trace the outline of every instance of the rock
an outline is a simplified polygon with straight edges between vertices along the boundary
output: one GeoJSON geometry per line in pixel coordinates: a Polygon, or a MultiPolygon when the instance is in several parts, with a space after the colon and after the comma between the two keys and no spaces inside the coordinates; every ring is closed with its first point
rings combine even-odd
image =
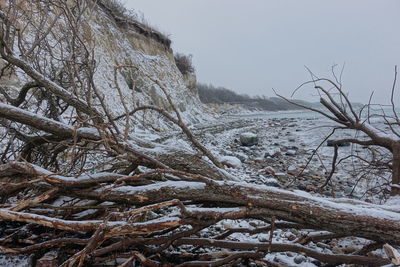
{"type": "Polygon", "coordinates": [[[292,241],[296,239],[296,237],[293,233],[289,232],[286,232],[284,235],[284,237],[290,241],[292,241]]]}
{"type": "Polygon", "coordinates": [[[269,235],[267,234],[259,234],[258,237],[258,241],[261,242],[268,242],[269,240],[269,235]]]}
{"type": "Polygon", "coordinates": [[[297,169],[298,168],[294,165],[290,165],[287,169],[289,171],[296,171],[297,169]]]}
{"type": "Polygon", "coordinates": [[[339,191],[340,192],[336,192],[335,195],[336,198],[341,198],[345,197],[344,193],[339,191]]]}
{"type": "Polygon", "coordinates": [[[239,168],[243,165],[242,164],[241,160],[236,157],[230,156],[223,156],[221,159],[221,163],[229,167],[234,168],[239,168]]]}
{"type": "Polygon", "coordinates": [[[280,150],[279,148],[277,149],[271,149],[265,152],[264,156],[265,158],[270,157],[272,158],[279,157],[282,155],[280,150]]]}
{"type": "Polygon", "coordinates": [[[346,189],[345,187],[344,193],[346,196],[350,195],[352,193],[353,189],[352,187],[347,187],[346,189]]]}
{"type": "Polygon", "coordinates": [[[304,185],[300,184],[298,184],[297,187],[299,190],[306,191],[307,189],[308,188],[304,185]]]}
{"type": "Polygon", "coordinates": [[[248,160],[249,157],[245,154],[240,152],[236,152],[238,153],[234,153],[235,158],[236,157],[243,163],[247,160],[248,160]]]}
{"type": "Polygon", "coordinates": [[[264,185],[275,187],[280,187],[280,186],[277,180],[273,178],[267,178],[264,183],[266,184],[264,185]]]}
{"type": "Polygon", "coordinates": [[[240,136],[240,141],[243,146],[250,146],[258,144],[258,135],[254,134],[255,133],[245,132],[247,133],[242,133],[240,136]]]}
{"type": "Polygon", "coordinates": [[[265,168],[264,171],[266,174],[275,175],[276,172],[274,168],[270,166],[269,166],[265,168]]]}
{"type": "Polygon", "coordinates": [[[275,176],[278,178],[284,178],[288,175],[287,174],[282,172],[277,172],[279,173],[275,173],[275,176]]]}
{"type": "Polygon", "coordinates": [[[241,147],[241,150],[245,152],[250,152],[250,149],[247,147],[241,147]]]}
{"type": "Polygon", "coordinates": [[[295,156],[296,154],[296,150],[288,150],[285,154],[285,155],[290,156],[295,156]]]}
{"type": "Polygon", "coordinates": [[[319,241],[316,245],[321,248],[326,249],[330,249],[330,246],[327,244],[320,242],[319,241]]]}
{"type": "Polygon", "coordinates": [[[289,229],[289,231],[291,231],[295,236],[296,234],[296,236],[300,234],[299,230],[295,229],[289,229]]]}
{"type": "Polygon", "coordinates": [[[313,260],[310,262],[318,267],[322,265],[322,263],[318,260],[313,260]]]}
{"type": "Polygon", "coordinates": [[[302,256],[303,255],[299,255],[297,256],[293,259],[296,264],[300,264],[306,261],[306,257],[302,256]]]}
{"type": "Polygon", "coordinates": [[[299,172],[296,166],[292,165],[290,165],[287,170],[287,173],[291,175],[297,176],[299,173],[299,172]]]}

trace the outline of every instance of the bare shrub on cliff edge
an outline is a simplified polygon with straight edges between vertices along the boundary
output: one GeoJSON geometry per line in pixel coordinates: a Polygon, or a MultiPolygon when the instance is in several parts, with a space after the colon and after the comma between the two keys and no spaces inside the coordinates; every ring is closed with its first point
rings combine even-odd
{"type": "Polygon", "coordinates": [[[185,74],[194,73],[195,70],[192,63],[192,55],[186,55],[179,53],[175,53],[175,55],[174,56],[176,65],[181,73],[185,75],[185,74]]]}

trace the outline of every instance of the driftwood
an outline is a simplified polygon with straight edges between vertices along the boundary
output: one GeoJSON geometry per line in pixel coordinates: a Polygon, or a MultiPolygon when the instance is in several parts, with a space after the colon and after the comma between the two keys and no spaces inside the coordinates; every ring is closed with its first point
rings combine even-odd
{"type": "MultiPolygon", "coordinates": [[[[301,108],[318,113],[336,124],[333,128],[333,132],[345,129],[354,131],[355,137],[339,139],[328,143],[335,148],[333,159],[331,172],[323,186],[326,186],[329,182],[336,169],[336,165],[340,162],[337,157],[337,151],[339,146],[351,144],[363,146],[374,151],[371,159],[364,156],[361,161],[368,164],[368,168],[375,169],[379,168],[391,173],[391,179],[390,190],[392,195],[400,195],[400,121],[394,99],[397,77],[397,66],[394,67],[394,79],[391,91],[391,99],[390,112],[384,111],[383,105],[375,105],[371,104],[373,93],[370,97],[370,101],[360,109],[356,109],[355,104],[350,101],[348,93],[344,91],[341,79],[341,75],[337,76],[333,66],[332,71],[333,79],[323,78],[318,77],[310,71],[312,79],[302,84],[293,92],[292,96],[300,89],[307,85],[312,85],[319,96],[319,102],[325,109],[319,109],[305,105],[289,99],[281,95],[277,94],[277,96],[294,105],[301,108]],[[371,121],[378,118],[387,125],[388,130],[383,130],[376,127],[371,121]],[[382,159],[376,156],[377,147],[381,149],[379,154],[383,155],[382,159]],[[375,108],[378,112],[373,110],[375,108]]],[[[357,158],[357,155],[351,155],[347,156],[357,158]]]]}
{"type": "MultiPolygon", "coordinates": [[[[202,176],[171,170],[162,170],[131,176],[106,173],[98,173],[91,176],[67,177],[53,173],[32,164],[15,162],[0,166],[0,176],[4,178],[25,177],[33,182],[25,186],[38,190],[37,195],[42,196],[50,193],[90,200],[96,200],[99,204],[109,200],[117,204],[117,209],[107,211],[106,207],[81,207],[88,210],[101,209],[106,211],[99,219],[82,221],[59,219],[55,212],[43,215],[35,213],[35,208],[41,207],[40,203],[48,202],[46,197],[25,199],[0,209],[0,219],[4,221],[21,222],[66,231],[64,235],[65,246],[76,244],[88,245],[89,240],[80,240],[77,235],[82,232],[93,233],[100,227],[104,230],[102,242],[88,254],[100,258],[113,253],[125,251],[128,247],[145,246],[142,255],[152,255],[155,251],[162,252],[171,246],[177,247],[185,245],[208,247],[216,249],[229,249],[233,251],[225,255],[225,260],[229,262],[239,258],[261,259],[266,253],[288,251],[301,253],[327,263],[354,263],[378,266],[390,262],[389,259],[373,258],[369,256],[321,253],[305,246],[309,241],[348,237],[362,237],[381,244],[388,243],[399,246],[400,234],[400,212],[379,206],[362,202],[342,203],[334,199],[317,198],[305,193],[288,191],[265,186],[261,187],[245,183],[217,181],[202,176]],[[254,234],[272,231],[274,227],[285,229],[289,228],[323,230],[331,232],[320,236],[310,236],[307,241],[298,240],[293,243],[249,243],[229,240],[230,235],[237,232],[246,232],[254,234]],[[228,229],[223,235],[212,238],[198,238],[196,233],[225,219],[243,220],[252,219],[268,222],[273,217],[279,220],[272,228],[267,226],[259,229],[228,229]],[[137,180],[145,178],[150,182],[157,172],[174,177],[173,181],[155,182],[145,185],[137,185],[137,180]],[[146,218],[149,211],[158,211],[158,218],[146,218]],[[192,207],[195,203],[209,206],[200,208],[192,207]],[[192,230],[178,229],[190,225],[192,230]],[[127,204],[134,208],[124,208],[127,204]],[[17,210],[27,210],[21,213],[17,210]],[[252,250],[257,252],[247,253],[252,250]]],[[[2,246],[3,251],[10,253],[25,253],[45,248],[49,251],[60,243],[45,241],[25,247],[10,247],[2,246]]],[[[169,259],[174,263],[189,261],[187,266],[200,266],[205,263],[197,253],[191,255],[175,255],[169,259]]],[[[161,264],[158,259],[152,258],[153,264],[161,264]]],[[[63,207],[47,206],[55,211],[63,207]]],[[[76,208],[75,213],[82,210],[76,208]]]]}

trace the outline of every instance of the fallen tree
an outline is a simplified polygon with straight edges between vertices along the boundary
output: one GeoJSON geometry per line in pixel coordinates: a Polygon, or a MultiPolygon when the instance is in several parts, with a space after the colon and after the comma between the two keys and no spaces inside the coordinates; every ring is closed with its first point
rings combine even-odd
{"type": "MultiPolygon", "coordinates": [[[[338,200],[314,197],[302,192],[292,192],[271,187],[262,187],[244,183],[213,180],[204,176],[164,169],[131,176],[109,173],[99,173],[74,177],[67,177],[54,173],[32,164],[15,162],[0,166],[0,177],[15,181],[24,177],[23,181],[31,181],[22,188],[36,190],[36,195],[42,197],[21,200],[17,203],[4,204],[0,212],[0,219],[4,221],[22,222],[66,231],[63,237],[75,244],[80,232],[93,232],[100,228],[104,231],[102,240],[92,253],[98,257],[124,251],[131,251],[130,247],[143,246],[143,255],[153,255],[151,258],[154,263],[159,262],[154,256],[155,250],[168,258],[166,250],[171,246],[177,247],[187,245],[231,249],[224,257],[230,261],[239,257],[257,259],[270,252],[287,251],[299,252],[327,263],[357,263],[377,266],[391,262],[387,259],[356,255],[339,255],[322,253],[306,247],[303,242],[285,243],[246,243],[229,240],[229,236],[236,232],[250,232],[259,233],[273,231],[271,224],[272,217],[280,221],[274,222],[275,230],[281,228],[313,229],[317,231],[323,230],[331,232],[322,238],[362,237],[378,244],[390,243],[399,246],[400,234],[400,214],[398,209],[390,209],[377,205],[348,200],[338,200]],[[265,222],[265,226],[259,232],[255,229],[226,229],[229,233],[221,237],[200,238],[195,236],[200,231],[227,219],[241,220],[256,219],[265,222]],[[94,201],[97,205],[60,207],[42,204],[47,200],[61,195],[94,201]],[[67,209],[70,216],[83,210],[102,211],[101,220],[90,220],[78,221],[70,219],[57,219],[62,214],[59,210],[67,209]],[[156,177],[162,174],[173,179],[169,181],[157,181],[156,177]],[[255,248],[256,253],[238,254],[234,251],[250,251],[255,248]],[[102,203],[112,202],[116,208],[109,208],[102,203]],[[146,217],[149,211],[156,211],[152,216],[146,217]],[[42,196],[50,193],[54,194],[48,198],[42,196]],[[27,212],[17,211],[22,206],[27,212]],[[138,208],[126,208],[127,205],[138,208]],[[204,207],[197,207],[200,203],[204,207]],[[48,211],[41,211],[44,207],[48,211]]],[[[45,248],[50,249],[59,243],[39,242],[27,247],[4,247],[5,241],[1,249],[13,253],[24,253],[45,248]]],[[[202,257],[193,252],[191,257],[185,254],[177,255],[170,259],[175,263],[191,261],[190,265],[201,266],[204,262],[192,262],[202,257]]],[[[3,187],[17,186],[12,183],[3,183],[3,187]]],[[[88,244],[90,239],[81,243],[88,244]]]]}
{"type": "MultiPolygon", "coordinates": [[[[102,201],[111,201],[116,203],[137,205],[142,206],[171,201],[176,198],[184,202],[205,204],[211,206],[217,204],[221,206],[233,206],[239,209],[230,213],[225,214],[211,208],[208,212],[203,213],[201,209],[183,213],[189,217],[200,218],[205,221],[209,220],[227,218],[227,214],[231,214],[231,219],[247,217],[262,218],[266,220],[274,216],[282,220],[293,222],[313,229],[324,230],[344,235],[361,237],[384,243],[400,244],[400,218],[399,209],[390,209],[383,206],[348,200],[343,201],[332,199],[314,197],[304,192],[292,192],[266,186],[255,186],[250,184],[238,182],[215,181],[205,177],[177,171],[157,170],[134,176],[126,176],[107,173],[99,173],[93,176],[73,177],[65,177],[57,175],[30,164],[24,163],[12,163],[1,166],[0,170],[9,177],[23,174],[28,175],[38,183],[44,182],[61,190],[68,189],[64,195],[73,197],[74,196],[102,201]],[[180,177],[174,181],[157,182],[146,185],[128,185],[132,182],[136,184],[139,178],[150,177],[156,173],[174,175],[180,177]],[[93,186],[97,186],[103,183],[102,187],[92,190],[93,186]],[[42,176],[44,180],[36,180],[42,176]],[[112,186],[106,186],[108,182],[112,186]]],[[[48,188],[43,185],[43,190],[48,188]]]]}
{"type": "MultiPolygon", "coordinates": [[[[390,105],[387,106],[371,103],[373,96],[373,92],[370,97],[369,103],[364,105],[360,108],[356,108],[343,88],[341,77],[336,74],[333,66],[332,71],[333,79],[318,77],[310,71],[312,78],[313,79],[302,84],[293,92],[292,96],[299,90],[307,85],[312,85],[314,89],[320,97],[319,101],[324,109],[318,109],[298,103],[281,95],[277,94],[279,97],[296,106],[319,114],[336,124],[332,126],[333,132],[329,135],[331,136],[336,132],[343,130],[352,130],[354,136],[331,141],[330,145],[334,147],[334,151],[332,167],[324,186],[328,184],[334,173],[338,164],[346,158],[338,159],[338,151],[339,147],[345,144],[352,144],[361,146],[371,152],[369,156],[361,156],[354,153],[346,157],[362,161],[360,173],[364,173],[366,168],[376,175],[382,175],[385,179],[383,172],[391,172],[391,179],[387,182],[383,179],[381,187],[387,187],[392,195],[400,195],[400,120],[395,101],[395,93],[397,77],[397,66],[395,66],[394,73],[394,79],[391,91],[390,105]],[[373,122],[378,119],[384,123],[384,129],[376,126],[373,122]]],[[[364,175],[368,177],[368,172],[364,175]]]]}

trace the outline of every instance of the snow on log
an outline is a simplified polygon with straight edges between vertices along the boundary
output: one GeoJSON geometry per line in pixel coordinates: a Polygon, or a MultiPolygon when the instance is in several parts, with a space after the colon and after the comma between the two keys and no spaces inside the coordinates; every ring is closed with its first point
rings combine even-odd
{"type": "Polygon", "coordinates": [[[99,189],[94,192],[84,191],[76,192],[76,195],[85,196],[109,201],[142,205],[166,201],[177,198],[182,201],[189,200],[200,203],[215,203],[245,207],[249,208],[249,214],[256,214],[256,208],[262,209],[261,216],[275,216],[280,219],[297,223],[316,229],[322,229],[336,233],[347,234],[351,236],[357,236],[382,242],[387,242],[400,245],[400,213],[396,210],[392,210],[380,205],[376,205],[359,201],[350,203],[340,202],[336,200],[312,196],[302,191],[289,191],[266,186],[254,185],[236,182],[216,182],[200,186],[196,183],[185,182],[185,186],[177,186],[170,182],[161,182],[151,186],[129,186],[99,189]]]}

